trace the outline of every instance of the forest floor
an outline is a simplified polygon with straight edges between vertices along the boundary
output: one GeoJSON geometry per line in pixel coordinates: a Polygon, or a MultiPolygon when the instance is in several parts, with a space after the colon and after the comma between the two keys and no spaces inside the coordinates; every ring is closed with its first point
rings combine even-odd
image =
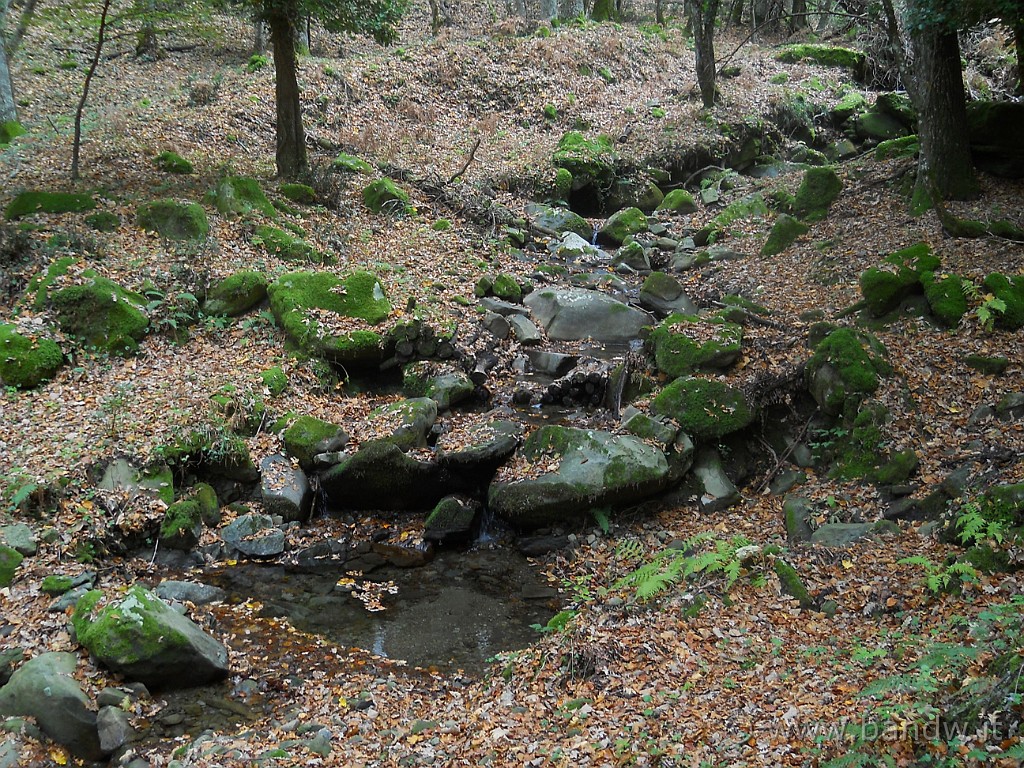
{"type": "MultiPolygon", "coordinates": [[[[792,544],[787,552],[815,598],[835,600],[835,616],[801,608],[755,563],[733,584],[720,572],[675,588],[645,604],[614,582],[674,542],[703,533],[786,546],[781,497],[762,491],[757,477],[734,508],[706,517],[692,504],[645,507],[614,518],[610,531],[581,526],[577,548],[537,559],[575,616],[565,629],[543,633],[531,648],[500,655],[482,679],[416,669],[301,633],[280,620],[261,618],[256,604],[195,609],[230,647],[233,677],[258,680],[265,714],[201,743],[196,734],[137,752],[152,765],[248,765],[271,749],[284,750],[266,765],[813,765],[856,748],[910,765],[915,753],[967,763],[970,748],[996,753],[1015,744],[990,734],[964,736],[962,754],[922,730],[935,716],[914,708],[933,695],[912,685],[872,700],[858,694],[872,682],[907,675],[935,642],[970,643],[967,624],[1023,592],[1020,574],[981,575],[957,591],[930,591],[909,556],[940,564],[959,549],[939,542],[913,522],[839,550],[792,544]],[[866,725],[879,704],[906,704],[906,732],[844,737],[831,730],[837,724],[866,725]],[[294,737],[295,721],[320,725],[332,735],[329,755],[282,745],[294,737]],[[697,594],[707,599],[702,611],[689,610],[697,594]]],[[[544,37],[474,6],[456,26],[430,37],[420,8],[405,22],[399,44],[383,50],[356,40],[316,37],[299,73],[317,174],[340,148],[420,179],[445,181],[460,168],[477,138],[482,142],[460,183],[489,189],[515,212],[523,209],[514,181],[544,174],[559,136],[576,125],[617,138],[620,155],[648,159],[716,139],[717,125],[761,115],[799,90],[827,104],[854,87],[840,71],[775,61],[770,39],[744,45],[733,58],[741,74],[721,82],[724,103],[707,112],[696,99],[692,53],[682,29],[609,24],[559,28],[544,37]]],[[[86,116],[82,182],[69,183],[70,125],[88,50],[55,19],[30,30],[13,68],[27,136],[0,155],[1,205],[20,189],[94,189],[124,223],[109,236],[86,232],[65,216],[37,216],[39,244],[61,229],[75,235],[46,258],[69,254],[131,288],[149,281],[169,293],[249,268],[276,274],[295,267],[253,245],[248,221],[213,216],[210,243],[200,247],[172,246],[132,225],[137,202],[166,195],[197,200],[227,171],[274,183],[273,68],[247,72],[249,31],[242,22],[216,17],[208,36],[182,35],[198,45],[155,62],[136,61],[116,40],[100,67],[86,116]],[[173,149],[197,166],[192,176],[169,177],[155,169],[154,156],[173,149]],[[193,106],[190,96],[205,85],[216,90],[212,103],[193,106]]],[[[1,593],[3,644],[39,651],[76,649],[64,615],[48,613],[38,582],[46,573],[99,569],[103,585],[154,579],[159,570],[144,560],[75,561],[75,543],[113,527],[89,494],[89,468],[119,454],[144,460],[173,434],[209,423],[211,394],[228,384],[259,393],[262,371],[281,364],[289,373],[289,389],[270,406],[352,425],[392,396],[323,390],[312,370],[288,356],[281,331],[263,314],[224,324],[200,323],[183,344],[152,333],[134,358],[100,358],[78,353],[53,381],[34,391],[6,391],[0,400],[0,469],[9,493],[28,482],[65,484],[64,496],[46,521],[56,535],[1,593]]],[[[776,258],[757,256],[770,222],[737,224],[724,244],[749,255],[720,269],[680,276],[693,295],[739,293],[755,296],[785,328],[752,328],[743,368],[772,371],[805,352],[808,309],[832,319],[859,300],[858,275],[892,251],[925,240],[946,269],[980,284],[990,271],[1024,274],[1024,245],[992,238],[948,239],[933,214],[911,217],[895,182],[910,160],[876,161],[869,152],[837,166],[845,188],[828,217],[776,258]]],[[[895,417],[887,429],[890,450],[913,448],[921,458],[914,484],[924,493],[961,465],[1001,483],[1024,482],[1024,424],[969,421],[975,409],[1023,387],[1020,334],[986,328],[972,314],[953,332],[908,315],[875,330],[896,370],[875,395],[895,417]],[[962,363],[967,354],[1005,354],[1011,363],[1002,377],[983,376],[962,363]]],[[[366,211],[356,186],[336,185],[337,206],[312,210],[302,223],[313,246],[338,254],[337,271],[363,266],[379,274],[396,308],[414,304],[439,322],[461,323],[481,273],[530,271],[493,237],[412,189],[416,215],[396,221],[366,211]],[[455,221],[450,231],[430,227],[439,216],[455,221]]],[[[817,522],[879,519],[886,503],[874,486],[811,473],[799,492],[828,509],[817,522]]],[[[965,218],[1020,216],[1023,182],[982,177],[982,196],[953,208],[965,218]]],[[[31,741],[24,765],[68,762],[62,751],[31,741]]],[[[113,679],[83,654],[79,674],[92,693],[113,679]]],[[[275,434],[250,439],[254,460],[279,449],[275,434]]],[[[32,323],[35,314],[6,296],[1,315],[32,323]]],[[[672,225],[697,229],[716,212],[703,207],[672,225]]],[[[133,713],[140,724],[159,715],[159,696],[133,713]]],[[[795,172],[774,182],[794,192],[802,176],[795,172]]],[[[739,177],[735,199],[761,183],[739,177]]],[[[719,43],[720,57],[741,43],[727,34],[719,43]]],[[[118,525],[156,510],[125,509],[118,525]]],[[[984,652],[966,672],[981,670],[984,652]]]]}

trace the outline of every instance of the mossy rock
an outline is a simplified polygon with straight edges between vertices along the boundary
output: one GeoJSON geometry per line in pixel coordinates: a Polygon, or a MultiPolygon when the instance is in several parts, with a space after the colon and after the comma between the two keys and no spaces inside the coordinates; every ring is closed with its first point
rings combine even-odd
{"type": "Polygon", "coordinates": [[[961,557],[980,572],[988,575],[1013,572],[1015,568],[1011,562],[1009,553],[1003,548],[997,549],[985,544],[971,546],[961,557]]]}
{"type": "Polygon", "coordinates": [[[683,214],[693,213],[697,210],[697,206],[691,193],[681,187],[668,192],[657,207],[656,211],[668,211],[683,214]]]}
{"type": "Polygon", "coordinates": [[[878,112],[892,116],[912,132],[917,131],[918,116],[909,96],[904,93],[888,92],[877,95],[874,109],[878,112]]]}
{"type": "Polygon", "coordinates": [[[500,273],[494,279],[490,287],[490,293],[499,298],[507,301],[518,302],[522,299],[523,291],[517,279],[512,275],[505,273],[500,273]]]}
{"type": "Polygon", "coordinates": [[[5,545],[0,544],[0,587],[4,587],[8,586],[12,583],[16,570],[24,558],[21,554],[14,549],[5,545]]]}
{"type": "Polygon", "coordinates": [[[696,378],[680,377],[665,387],[651,402],[651,411],[657,415],[666,416],[679,424],[683,431],[699,441],[714,440],[747,427],[753,420],[755,414],[741,391],[719,381],[696,378]]]}
{"type": "Polygon", "coordinates": [[[155,163],[158,169],[166,173],[186,175],[195,172],[192,163],[173,151],[164,151],[157,155],[155,159],[155,163]]]}
{"type": "Polygon", "coordinates": [[[911,449],[890,454],[876,469],[868,473],[868,479],[873,483],[880,486],[890,486],[904,484],[916,472],[920,462],[917,453],[911,449]]]}
{"type": "Polygon", "coordinates": [[[341,153],[331,162],[331,169],[336,172],[344,172],[368,175],[373,174],[373,166],[364,160],[355,156],[345,153],[341,153]]]}
{"type": "Polygon", "coordinates": [[[779,254],[791,245],[801,236],[809,231],[809,227],[798,219],[785,213],[781,213],[777,218],[760,252],[764,256],[771,256],[779,254]]]}
{"type": "Polygon", "coordinates": [[[282,394],[288,387],[288,376],[280,366],[276,366],[261,372],[261,380],[268,393],[271,397],[276,397],[282,394]]]}
{"type": "Polygon", "coordinates": [[[309,185],[298,183],[283,183],[278,188],[279,193],[287,199],[293,202],[304,205],[311,205],[315,203],[317,198],[315,190],[309,185]]]}
{"type": "Polygon", "coordinates": [[[342,427],[307,415],[301,415],[282,433],[282,441],[287,453],[298,460],[301,466],[307,469],[312,467],[314,458],[318,454],[340,450],[348,442],[348,436],[342,427]]]}
{"type": "Polygon", "coordinates": [[[219,500],[215,489],[207,483],[197,483],[191,490],[189,498],[195,501],[198,506],[201,520],[205,525],[215,526],[220,523],[221,517],[219,500]]]}
{"type": "Polygon", "coordinates": [[[648,178],[642,176],[634,179],[617,179],[607,197],[606,206],[611,210],[634,207],[646,212],[652,212],[663,202],[664,194],[656,184],[648,178]]]}
{"type": "Polygon", "coordinates": [[[783,47],[776,55],[776,59],[785,63],[793,63],[809,61],[822,66],[837,67],[849,69],[857,80],[863,80],[866,70],[866,57],[864,53],[853,49],[835,46],[812,44],[795,44],[783,47]]]}
{"type": "Polygon", "coordinates": [[[830,108],[830,115],[836,124],[842,124],[857,114],[867,109],[867,102],[864,96],[857,92],[853,91],[848,93],[841,97],[839,101],[830,108]]]}
{"type": "Polygon", "coordinates": [[[197,545],[203,528],[203,521],[199,503],[191,498],[173,503],[166,509],[159,531],[160,544],[167,548],[188,551],[197,545]]]}
{"type": "Polygon", "coordinates": [[[1009,359],[1004,356],[992,356],[976,354],[972,354],[967,356],[964,361],[965,365],[986,375],[999,376],[1006,370],[1009,365],[1009,359]]]}
{"type": "Polygon", "coordinates": [[[782,592],[796,600],[801,608],[807,610],[815,607],[814,601],[795,568],[780,558],[774,560],[773,568],[779,580],[782,592]]]}
{"type": "Polygon", "coordinates": [[[380,407],[371,412],[369,421],[387,434],[383,439],[396,445],[404,451],[426,447],[428,435],[436,420],[438,411],[438,403],[429,397],[417,397],[398,401],[380,407]]]}
{"type": "Polygon", "coordinates": [[[573,185],[573,177],[571,172],[565,168],[556,168],[553,189],[553,196],[555,201],[563,202],[567,201],[573,185]]]}
{"type": "Polygon", "coordinates": [[[879,143],[874,150],[874,156],[876,160],[881,161],[893,159],[914,157],[920,152],[920,143],[917,135],[915,134],[894,139],[885,140],[879,143]]]}
{"type": "Polygon", "coordinates": [[[259,243],[265,248],[267,252],[287,261],[304,261],[311,262],[322,261],[322,256],[306,241],[283,230],[269,225],[262,225],[256,228],[253,244],[259,243]]]}
{"type": "Polygon", "coordinates": [[[169,240],[181,241],[188,240],[201,240],[208,235],[210,227],[205,211],[198,203],[184,203],[169,199],[163,199],[144,204],[137,209],[136,218],[138,225],[146,230],[155,232],[169,240]]]}
{"type": "Polygon", "coordinates": [[[693,236],[697,242],[713,242],[720,233],[736,221],[745,220],[761,219],[769,214],[769,209],[762,194],[757,193],[730,203],[706,225],[693,236]]]}
{"type": "Polygon", "coordinates": [[[40,591],[44,594],[51,596],[58,596],[64,594],[74,588],[75,584],[75,580],[70,576],[54,574],[50,574],[43,578],[40,584],[40,591]]]}
{"type": "Polygon", "coordinates": [[[984,284],[986,289],[992,293],[994,297],[1005,303],[1005,309],[1001,312],[994,312],[996,326],[1010,330],[1017,330],[1024,327],[1024,275],[1011,277],[998,273],[992,273],[985,278],[984,284]]]}
{"type": "Polygon", "coordinates": [[[923,292],[921,277],[926,272],[935,272],[939,266],[939,260],[932,252],[929,245],[922,242],[892,253],[884,260],[886,264],[896,269],[869,268],[860,277],[860,286],[868,311],[876,317],[881,317],[896,309],[904,299],[913,294],[923,292]]]}
{"type": "Polygon", "coordinates": [[[843,187],[842,183],[835,171],[830,167],[814,167],[807,170],[794,200],[794,211],[797,217],[809,222],[813,222],[824,219],[832,202],[837,198],[843,187]]]}
{"type": "Polygon", "coordinates": [[[538,203],[531,203],[526,206],[526,213],[531,218],[533,227],[545,234],[560,236],[567,232],[574,232],[589,243],[593,235],[593,228],[587,220],[567,208],[550,206],[538,203]]]}
{"type": "Polygon", "coordinates": [[[471,539],[476,520],[480,511],[480,503],[466,500],[454,496],[447,496],[440,500],[424,521],[424,539],[441,543],[456,543],[466,542],[471,539]]]}
{"type": "Polygon", "coordinates": [[[96,203],[91,194],[81,193],[70,193],[31,191],[27,191],[19,194],[9,203],[5,211],[5,215],[8,220],[13,220],[36,213],[52,213],[56,214],[72,212],[81,212],[96,208],[96,203]]]}
{"type": "Polygon", "coordinates": [[[964,286],[963,280],[959,275],[951,274],[938,276],[933,272],[924,272],[921,277],[921,282],[924,288],[924,293],[932,314],[939,323],[948,328],[954,328],[958,326],[962,317],[968,310],[968,301],[964,286]]]}
{"type": "Polygon", "coordinates": [[[226,176],[218,182],[217,186],[206,194],[205,202],[214,206],[221,215],[246,215],[257,212],[271,219],[276,219],[277,211],[263,191],[258,181],[250,177],[236,176],[226,176]]]}
{"type": "Polygon", "coordinates": [[[203,306],[203,311],[206,315],[235,317],[243,314],[262,303],[267,297],[267,279],[261,272],[248,270],[236,273],[213,283],[207,293],[203,306]]]}
{"type": "Polygon", "coordinates": [[[395,444],[387,440],[372,440],[360,444],[358,451],[322,474],[321,485],[332,507],[352,509],[400,509],[423,510],[430,509],[449,492],[437,463],[420,461],[405,453],[395,444]]]}
{"type": "Polygon", "coordinates": [[[674,378],[700,370],[729,368],[741,355],[743,326],[713,318],[702,318],[675,314],[670,316],[652,330],[649,337],[649,345],[653,349],[656,365],[660,372],[674,378]]]}
{"type": "Polygon", "coordinates": [[[639,208],[629,207],[618,211],[612,215],[598,233],[599,241],[619,246],[638,234],[648,231],[649,223],[646,215],[639,208]]]}
{"type": "Polygon", "coordinates": [[[138,343],[149,330],[149,320],[145,312],[146,300],[139,294],[128,290],[104,277],[96,276],[89,283],[69,286],[52,294],[51,303],[55,310],[62,330],[74,336],[80,343],[116,354],[134,353],[138,348],[138,343]]]}
{"type": "Polygon", "coordinates": [[[365,205],[374,213],[386,212],[391,214],[404,212],[410,201],[409,194],[388,178],[383,178],[372,182],[363,189],[362,196],[365,205]]]}
{"type": "Polygon", "coordinates": [[[383,358],[385,339],[382,333],[369,327],[381,324],[390,314],[391,306],[377,277],[368,272],[358,271],[343,279],[329,273],[295,272],[284,275],[268,288],[271,308],[278,323],[293,341],[310,354],[346,366],[361,368],[378,365],[383,358]],[[335,331],[314,318],[312,310],[322,310],[337,317],[363,321],[367,327],[335,331]]]}
{"type": "Polygon", "coordinates": [[[221,428],[206,428],[192,430],[179,434],[172,442],[158,446],[153,451],[154,455],[171,467],[182,468],[201,468],[206,473],[245,483],[255,482],[260,476],[252,460],[247,443],[244,439],[221,428]]]}
{"type": "Polygon", "coordinates": [[[858,115],[854,121],[854,127],[857,137],[863,141],[878,142],[896,139],[911,134],[908,128],[898,119],[886,113],[872,110],[858,115]]]}
{"type": "Polygon", "coordinates": [[[839,328],[829,334],[817,344],[805,370],[808,387],[818,404],[826,413],[834,415],[842,412],[849,399],[857,401],[877,390],[882,375],[886,375],[892,370],[882,356],[884,349],[877,340],[865,338],[849,328],[839,328]]]}
{"type": "Polygon", "coordinates": [[[23,126],[17,121],[0,122],[0,148],[7,146],[16,138],[27,133],[23,126]]]}
{"type": "Polygon", "coordinates": [[[581,132],[571,131],[562,136],[552,156],[552,163],[557,168],[563,168],[572,175],[572,189],[580,189],[591,183],[606,189],[610,185],[615,175],[614,167],[617,157],[611,138],[602,135],[591,139],[585,138],[581,132]]]}
{"type": "Polygon", "coordinates": [[[108,211],[100,211],[86,216],[84,220],[87,226],[96,231],[101,232],[108,233],[116,231],[120,225],[120,217],[115,213],[108,211]]]}
{"type": "Polygon", "coordinates": [[[0,324],[0,385],[26,389],[33,388],[52,378],[63,363],[63,354],[59,346],[52,340],[43,338],[35,338],[19,333],[16,325],[0,324]]]}

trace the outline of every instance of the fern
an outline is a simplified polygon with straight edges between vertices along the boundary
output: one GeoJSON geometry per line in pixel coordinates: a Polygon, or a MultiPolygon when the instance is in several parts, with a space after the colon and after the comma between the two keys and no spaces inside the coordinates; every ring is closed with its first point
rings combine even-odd
{"type": "Polygon", "coordinates": [[[986,518],[978,504],[971,502],[963,506],[961,514],[956,518],[956,527],[960,542],[965,545],[978,544],[987,540],[993,540],[997,543],[1002,544],[1004,535],[1003,525],[997,520],[990,520],[986,518]]]}

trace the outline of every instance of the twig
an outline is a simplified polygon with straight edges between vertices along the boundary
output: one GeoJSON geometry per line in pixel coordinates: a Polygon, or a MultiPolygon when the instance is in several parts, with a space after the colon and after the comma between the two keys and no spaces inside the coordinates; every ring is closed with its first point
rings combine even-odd
{"type": "Polygon", "coordinates": [[[691,174],[687,179],[685,179],[681,186],[685,187],[695,178],[710,170],[716,170],[724,172],[726,171],[724,166],[715,165],[707,165],[691,174]]]}
{"type": "Polygon", "coordinates": [[[475,156],[475,154],[481,143],[481,138],[478,136],[471,149],[468,158],[458,171],[448,178],[444,185],[445,186],[451,185],[455,180],[463,175],[473,161],[475,156]]]}
{"type": "Polygon", "coordinates": [[[807,420],[799,432],[790,443],[782,454],[777,459],[774,465],[767,473],[762,481],[757,487],[754,492],[755,495],[762,493],[780,469],[782,465],[789,457],[806,434],[812,421],[817,414],[814,412],[807,420]]]}

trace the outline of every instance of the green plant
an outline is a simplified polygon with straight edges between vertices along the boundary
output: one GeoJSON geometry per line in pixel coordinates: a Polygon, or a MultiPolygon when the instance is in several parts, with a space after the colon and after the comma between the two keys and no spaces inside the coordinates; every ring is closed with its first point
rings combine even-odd
{"type": "Polygon", "coordinates": [[[118,423],[127,412],[130,396],[133,386],[129,381],[115,385],[113,392],[100,402],[100,410],[109,420],[108,435],[115,438],[118,433],[118,423]]]}
{"type": "Polygon", "coordinates": [[[531,624],[531,628],[538,632],[546,634],[560,632],[564,631],[577,614],[576,610],[563,610],[556,613],[545,625],[537,624],[531,624]]]}
{"type": "Polygon", "coordinates": [[[991,540],[1000,545],[1004,539],[1004,524],[998,519],[991,519],[985,515],[981,505],[976,502],[967,502],[961,507],[960,512],[954,522],[957,536],[961,543],[967,546],[978,544],[991,540]]]}
{"type": "Polygon", "coordinates": [[[966,279],[961,282],[963,290],[969,301],[977,304],[973,311],[981,327],[987,332],[991,332],[999,318],[1007,312],[1007,305],[1005,301],[990,293],[982,293],[976,284],[966,279]]]}
{"type": "Polygon", "coordinates": [[[916,555],[900,559],[897,564],[914,565],[925,571],[922,583],[932,595],[957,588],[963,584],[977,582],[979,573],[971,563],[957,561],[947,564],[937,564],[925,556],[916,555]]]}
{"type": "Polygon", "coordinates": [[[245,70],[249,73],[254,73],[268,66],[269,62],[268,58],[265,55],[256,53],[252,55],[248,61],[245,70]]]}

